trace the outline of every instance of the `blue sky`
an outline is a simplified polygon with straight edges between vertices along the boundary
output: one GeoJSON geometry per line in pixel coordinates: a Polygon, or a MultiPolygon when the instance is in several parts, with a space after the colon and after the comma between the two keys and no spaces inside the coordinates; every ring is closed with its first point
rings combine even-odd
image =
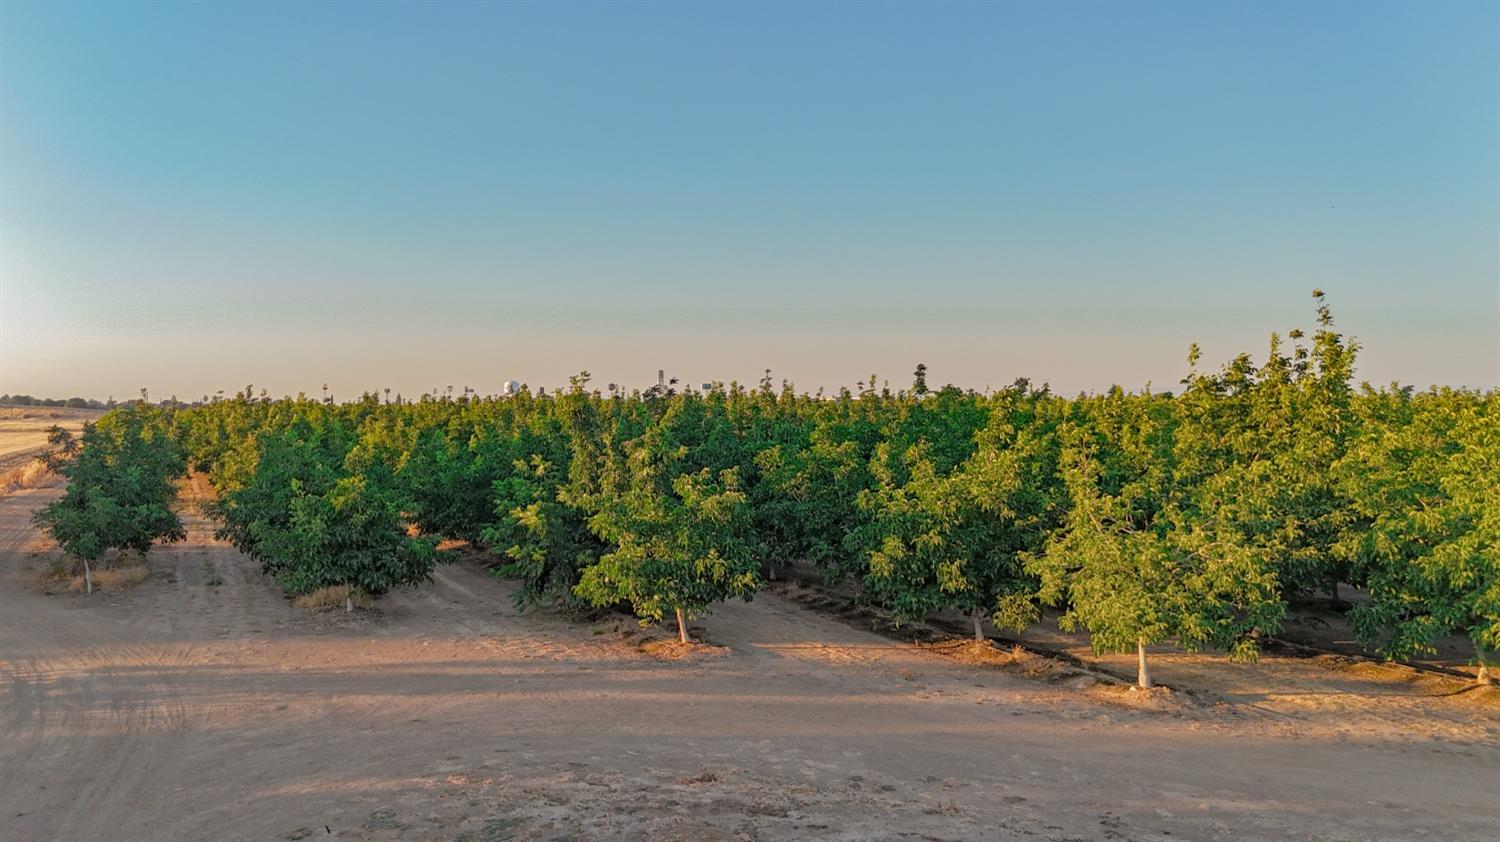
{"type": "Polygon", "coordinates": [[[386,386],[410,393],[454,383],[492,391],[509,378],[550,386],[587,367],[599,380],[646,386],[660,366],[690,382],[757,379],[765,367],[807,389],[851,383],[875,372],[901,385],[921,360],[936,380],[983,388],[1026,376],[1066,390],[1176,383],[1192,340],[1213,360],[1264,348],[1269,331],[1311,324],[1311,288],[1327,289],[1340,327],[1362,340],[1361,378],[1495,387],[1500,376],[1500,4],[1408,4],[576,4],[516,5],[0,4],[0,391],[107,396],[139,389],[188,397],[253,382],[281,395],[330,383],[340,395],[386,386]]]}

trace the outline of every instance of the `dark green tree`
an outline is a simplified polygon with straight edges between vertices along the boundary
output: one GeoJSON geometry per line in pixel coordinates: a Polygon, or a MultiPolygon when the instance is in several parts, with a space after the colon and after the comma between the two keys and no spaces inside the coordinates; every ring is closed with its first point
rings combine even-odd
{"type": "Polygon", "coordinates": [[[625,444],[623,461],[616,462],[592,501],[591,529],[613,548],[584,572],[575,592],[597,606],[627,601],[643,622],[662,622],[669,611],[675,616],[680,642],[688,642],[686,621],[718,602],[737,596],[748,600],[758,588],[760,564],[747,497],[739,488],[738,470],[730,466],[716,473],[700,461],[720,459],[723,421],[696,395],[688,393],[665,398],[672,402],[664,417],[640,437],[625,444]]]}
{"type": "Polygon", "coordinates": [[[1073,419],[1063,428],[1062,473],[1072,503],[1065,520],[1029,566],[1040,578],[1042,599],[1067,607],[1061,622],[1064,629],[1085,628],[1096,653],[1137,651],[1139,687],[1151,687],[1145,647],[1168,640],[1191,652],[1209,646],[1226,650],[1237,661],[1256,657],[1255,633],[1274,631],[1285,609],[1267,560],[1230,528],[1204,515],[1198,487],[1179,485],[1178,461],[1212,441],[1174,441],[1173,406],[1171,400],[1151,395],[1131,396],[1115,389],[1101,398],[1080,400],[1073,419]]]}
{"type": "Polygon", "coordinates": [[[85,428],[79,440],[59,429],[49,434],[50,450],[44,461],[69,480],[63,496],[35,513],[34,520],[71,557],[83,563],[86,591],[92,593],[92,564],[103,559],[108,551],[133,551],[144,555],[156,541],[178,541],[186,537],[181,521],[171,507],[176,497],[175,480],[186,471],[186,459],[170,433],[169,421],[161,411],[141,401],[121,406],[85,428]]]}
{"type": "Polygon", "coordinates": [[[1500,481],[1500,396],[1442,389],[1415,395],[1395,388],[1366,394],[1363,404],[1363,428],[1335,472],[1367,525],[1346,537],[1346,549],[1358,562],[1368,583],[1369,599],[1355,606],[1351,614],[1358,635],[1388,658],[1403,658],[1435,652],[1434,642],[1452,633],[1468,637],[1474,649],[1480,683],[1490,683],[1486,651],[1500,649],[1500,481]]]}

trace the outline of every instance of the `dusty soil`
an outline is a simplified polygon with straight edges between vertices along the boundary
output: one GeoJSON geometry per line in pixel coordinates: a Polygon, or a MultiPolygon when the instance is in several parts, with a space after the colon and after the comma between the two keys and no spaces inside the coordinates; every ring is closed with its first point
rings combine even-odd
{"type": "MultiPolygon", "coordinates": [[[[1190,696],[1195,703],[1226,703],[1242,711],[1255,710],[1293,725],[1308,714],[1351,717],[1344,730],[1373,727],[1379,719],[1395,730],[1466,739],[1477,732],[1500,744],[1500,688],[1487,690],[1473,686],[1477,669],[1469,640],[1461,636],[1436,641],[1437,654],[1405,664],[1388,663],[1356,640],[1342,609],[1331,608],[1327,600],[1295,600],[1278,637],[1264,642],[1261,658],[1252,664],[1233,664],[1221,652],[1187,653],[1168,645],[1149,647],[1149,665],[1153,681],[1190,696]],[[1447,700],[1435,708],[1433,699],[1447,700]]],[[[928,623],[897,625],[881,610],[858,604],[852,584],[824,585],[812,567],[801,567],[790,579],[773,585],[775,591],[797,603],[900,641],[927,642],[971,634],[967,616],[937,615],[928,623]]],[[[1133,684],[1137,667],[1135,653],[1094,654],[1085,633],[1063,633],[1057,626],[1058,612],[1052,611],[1022,634],[985,628],[998,649],[1018,644],[1034,653],[1058,657],[1049,665],[1030,659],[1026,670],[1061,680],[1083,673],[1111,682],[1133,684]]],[[[1363,594],[1345,585],[1344,598],[1363,599],[1363,594]]]]}
{"type": "Polygon", "coordinates": [[[896,642],[775,593],[727,606],[694,624],[694,633],[714,647],[703,658],[679,651],[624,621],[577,623],[551,613],[518,614],[509,589],[469,561],[440,568],[432,583],[385,597],[374,612],[312,614],[293,607],[249,561],[212,538],[211,526],[193,514],[188,542],[152,551],[148,581],[125,592],[85,595],[43,593],[35,581],[55,551],[29,525],[30,512],[60,492],[55,484],[0,497],[0,839],[430,840],[1029,839],[1493,839],[1500,814],[1500,714],[1491,691],[1451,693],[1374,671],[1331,669],[1314,661],[1232,668],[1212,658],[1160,659],[1163,679],[1201,680],[1209,690],[1143,695],[1023,659],[995,658],[965,645],[896,642]]]}

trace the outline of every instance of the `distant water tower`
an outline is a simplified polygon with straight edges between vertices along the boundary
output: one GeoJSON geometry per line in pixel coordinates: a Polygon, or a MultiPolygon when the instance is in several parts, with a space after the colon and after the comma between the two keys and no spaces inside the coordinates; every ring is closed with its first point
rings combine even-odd
{"type": "Polygon", "coordinates": [[[514,396],[520,392],[520,382],[513,380],[505,382],[502,388],[502,396],[514,396]]]}

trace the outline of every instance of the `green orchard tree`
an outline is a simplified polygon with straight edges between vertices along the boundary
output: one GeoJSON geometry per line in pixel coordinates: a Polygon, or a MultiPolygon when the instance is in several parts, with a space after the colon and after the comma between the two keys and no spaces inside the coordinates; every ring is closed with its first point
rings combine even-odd
{"type": "MultiPolygon", "coordinates": [[[[353,448],[354,437],[347,423],[331,422],[326,414],[321,424],[304,415],[280,430],[266,429],[256,438],[254,466],[244,481],[221,496],[212,509],[224,522],[219,533],[256,560],[290,594],[305,594],[325,587],[346,586],[372,595],[427,579],[436,561],[436,538],[409,536],[405,520],[410,500],[399,492],[388,464],[364,459],[353,448]]],[[[346,610],[352,610],[352,596],[346,600],[346,610]]]]}
{"type": "Polygon", "coordinates": [[[1468,637],[1474,649],[1480,683],[1492,682],[1485,651],[1500,649],[1500,482],[1500,395],[1439,389],[1417,395],[1395,387],[1365,394],[1363,428],[1335,472],[1368,526],[1348,536],[1345,546],[1363,568],[1370,599],[1355,606],[1351,616],[1359,636],[1389,658],[1402,659],[1435,652],[1434,641],[1451,633],[1468,637]]]}
{"type": "Polygon", "coordinates": [[[978,449],[956,477],[981,512],[979,549],[963,577],[969,593],[980,596],[971,605],[976,640],[982,636],[981,613],[999,628],[1019,632],[1039,617],[1035,599],[1037,581],[1026,569],[1027,559],[1043,549],[1064,508],[1066,496],[1056,464],[1059,458],[1057,429],[1062,405],[1045,390],[1031,392],[1027,383],[1002,391],[992,402],[989,425],[977,435],[978,449]]]}
{"type": "Polygon", "coordinates": [[[1153,395],[1129,396],[1117,389],[1100,398],[1079,400],[1079,414],[1064,426],[1061,471],[1072,504],[1062,524],[1029,566],[1040,578],[1042,599],[1067,605],[1061,623],[1065,630],[1084,628],[1096,653],[1137,651],[1139,687],[1151,687],[1145,647],[1171,639],[1190,652],[1209,646],[1226,649],[1235,660],[1255,658],[1254,632],[1275,630],[1284,609],[1266,561],[1229,529],[1201,515],[1195,489],[1176,485],[1176,454],[1192,446],[1175,442],[1171,400],[1153,395]]]}
{"type": "Polygon", "coordinates": [[[866,517],[853,539],[864,547],[863,596],[891,608],[900,619],[919,619],[936,610],[957,610],[970,615],[976,640],[984,640],[983,622],[987,617],[1001,627],[1019,631],[1036,618],[1034,579],[1024,569],[1023,556],[1040,548],[1057,501],[1050,436],[1037,411],[1046,405],[1044,395],[1029,395],[1024,386],[1004,391],[988,404],[950,387],[924,400],[920,369],[916,401],[889,440],[878,445],[871,463],[872,487],[860,494],[859,503],[866,517]],[[891,448],[915,438],[898,460],[892,458],[891,448]]]}
{"type": "Polygon", "coordinates": [[[1302,332],[1293,330],[1290,337],[1299,343],[1290,355],[1282,355],[1279,337],[1273,336],[1270,356],[1249,392],[1248,444],[1241,456],[1240,473],[1247,477],[1240,511],[1248,516],[1241,522],[1250,539],[1260,544],[1275,564],[1283,592],[1307,592],[1325,588],[1335,602],[1339,601],[1339,583],[1352,578],[1347,556],[1339,550],[1348,531],[1355,526],[1355,510],[1335,477],[1334,467],[1345,454],[1355,423],[1351,384],[1359,344],[1338,334],[1321,290],[1314,290],[1318,323],[1310,349],[1301,346],[1302,332]]]}
{"type": "Polygon", "coordinates": [[[643,621],[661,623],[670,609],[675,618],[680,642],[688,643],[686,620],[707,610],[713,604],[737,596],[748,600],[758,588],[758,563],[749,531],[749,509],[731,468],[715,480],[705,470],[698,474],[676,476],[669,495],[643,490],[628,492],[613,499],[590,523],[597,533],[615,546],[584,572],[576,590],[580,596],[599,606],[626,600],[643,621]]]}
{"type": "Polygon", "coordinates": [[[339,427],[317,423],[305,417],[292,420],[283,427],[267,426],[226,454],[216,471],[219,496],[206,507],[221,522],[216,534],[259,562],[268,573],[275,573],[276,559],[261,548],[265,537],[290,528],[292,503],[299,495],[326,493],[338,479],[341,465],[352,443],[339,427]]]}
{"type": "Polygon", "coordinates": [[[437,560],[436,538],[408,536],[398,496],[364,474],[339,477],[324,493],[296,492],[290,501],[289,520],[285,528],[262,530],[258,535],[258,551],[263,555],[280,585],[290,594],[303,594],[329,587],[343,586],[352,590],[345,603],[346,611],[353,611],[353,590],[377,597],[396,586],[417,584],[428,579],[437,560]]]}
{"type": "Polygon", "coordinates": [[[861,458],[857,442],[839,439],[832,428],[821,428],[794,396],[784,391],[771,412],[775,414],[751,444],[754,482],[749,491],[757,535],[763,543],[768,577],[773,578],[776,567],[807,560],[826,573],[840,567],[844,539],[861,516],[856,503],[859,492],[868,485],[868,457],[861,458]]]}
{"type": "Polygon", "coordinates": [[[1234,530],[1242,542],[1253,546],[1273,564],[1283,595],[1326,588],[1337,602],[1339,582],[1354,578],[1341,542],[1357,518],[1332,469],[1343,455],[1355,426],[1349,382],[1358,346],[1334,331],[1332,317],[1318,290],[1318,326],[1311,349],[1301,346],[1302,331],[1290,333],[1297,346],[1286,354],[1280,335],[1272,334],[1269,358],[1258,371],[1248,355],[1239,355],[1214,374],[1197,372],[1198,348],[1193,348],[1183,394],[1175,402],[1179,437],[1189,445],[1177,450],[1176,485],[1195,494],[1200,503],[1215,510],[1201,515],[1222,527],[1234,530]]]}
{"type": "Polygon", "coordinates": [[[675,617],[680,642],[688,642],[686,621],[718,602],[737,596],[748,600],[758,588],[760,566],[747,497],[739,488],[738,470],[730,466],[715,474],[710,467],[695,468],[695,462],[720,455],[702,452],[702,443],[723,441],[712,428],[718,425],[696,395],[680,394],[667,399],[672,404],[661,420],[638,438],[626,444],[624,460],[614,464],[600,494],[594,496],[590,528],[613,548],[584,572],[574,592],[596,606],[628,601],[641,621],[661,623],[669,610],[675,617]]]}
{"type": "Polygon", "coordinates": [[[858,503],[867,516],[857,540],[869,549],[864,551],[865,572],[860,597],[889,607],[899,619],[919,620],[970,590],[963,568],[974,560],[973,531],[978,508],[963,485],[937,473],[924,442],[909,446],[895,465],[884,442],[878,446],[872,464],[875,486],[861,493],[858,503]]]}
{"type": "Polygon", "coordinates": [[[186,472],[186,458],[170,432],[170,420],[159,410],[143,402],[123,405],[85,427],[79,440],[58,429],[48,435],[51,449],[44,461],[69,481],[63,496],[34,514],[34,522],[57,542],[66,554],[83,563],[86,592],[92,593],[92,565],[104,558],[107,551],[133,551],[143,555],[158,541],[174,542],[187,537],[180,520],[171,507],[176,497],[175,480],[186,472]]]}
{"type": "Polygon", "coordinates": [[[495,482],[493,492],[497,519],[483,531],[484,540],[502,552],[508,560],[497,570],[499,575],[520,579],[521,586],[516,595],[517,604],[523,608],[561,599],[565,604],[577,597],[572,593],[582,571],[596,562],[604,546],[589,529],[586,512],[567,502],[571,450],[569,438],[558,418],[539,418],[518,434],[514,469],[507,478],[495,482]]]}
{"type": "Polygon", "coordinates": [[[929,393],[926,377],[927,373],[927,368],[925,364],[919,363],[913,373],[913,381],[912,394],[919,398],[923,397],[929,393]]]}

